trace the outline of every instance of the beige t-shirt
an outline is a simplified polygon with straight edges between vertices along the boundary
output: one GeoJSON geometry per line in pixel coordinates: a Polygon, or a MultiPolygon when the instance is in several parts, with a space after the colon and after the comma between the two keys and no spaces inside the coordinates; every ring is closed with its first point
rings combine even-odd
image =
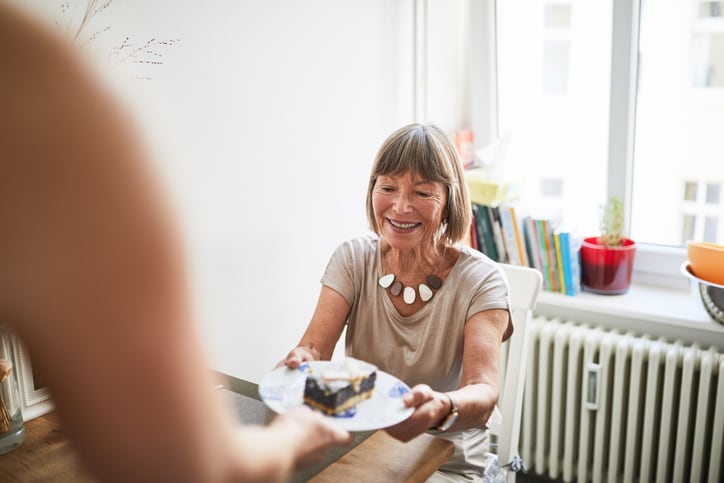
{"type": "MultiPolygon", "coordinates": [[[[430,301],[418,312],[408,317],[401,316],[394,306],[387,291],[378,286],[378,279],[382,276],[379,249],[379,238],[375,235],[368,235],[344,242],[334,252],[321,280],[323,284],[341,294],[351,306],[347,322],[346,355],[372,363],[382,370],[397,377],[412,387],[419,383],[426,383],[438,392],[457,390],[461,380],[464,326],[471,316],[481,311],[492,309],[509,309],[508,287],[505,276],[496,263],[478,251],[460,244],[461,254],[441,287],[430,301]]],[[[487,448],[487,432],[482,429],[473,429],[460,432],[451,432],[440,435],[456,443],[456,453],[442,469],[482,475],[484,455],[487,448]]],[[[508,329],[506,337],[512,333],[512,324],[508,329]]]]}

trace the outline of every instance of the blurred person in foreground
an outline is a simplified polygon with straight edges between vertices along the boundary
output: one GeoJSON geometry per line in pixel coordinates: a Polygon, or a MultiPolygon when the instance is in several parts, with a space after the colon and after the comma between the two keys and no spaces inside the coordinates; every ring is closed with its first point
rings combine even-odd
{"type": "Polygon", "coordinates": [[[64,428],[89,471],[102,481],[171,482],[284,481],[295,468],[318,461],[331,444],[349,444],[351,436],[309,409],[299,408],[276,418],[268,427],[241,426],[222,399],[196,333],[178,231],[134,128],[118,104],[65,42],[4,2],[0,2],[0,231],[0,319],[17,332],[33,356],[33,365],[49,388],[64,428]]]}
{"type": "Polygon", "coordinates": [[[369,362],[407,383],[413,390],[404,396],[405,405],[416,408],[408,419],[386,430],[390,435],[405,442],[427,431],[455,442],[455,454],[429,481],[482,481],[488,442],[486,423],[494,412],[499,393],[499,361],[501,344],[512,334],[507,281],[500,267],[485,255],[461,243],[471,226],[471,207],[461,163],[447,134],[435,125],[411,124],[392,133],[379,149],[369,180],[366,208],[372,234],[343,242],[334,252],[322,278],[322,288],[312,320],[300,341],[283,362],[293,370],[306,360],[329,360],[346,324],[345,350],[348,356],[369,362]]]}

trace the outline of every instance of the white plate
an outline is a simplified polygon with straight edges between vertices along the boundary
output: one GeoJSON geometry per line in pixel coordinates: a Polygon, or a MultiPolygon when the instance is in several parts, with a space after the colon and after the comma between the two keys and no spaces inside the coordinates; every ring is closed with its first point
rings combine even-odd
{"type": "MultiPolygon", "coordinates": [[[[388,427],[404,420],[412,414],[414,408],[406,408],[401,397],[411,390],[408,386],[393,376],[378,369],[373,396],[340,415],[327,416],[348,431],[367,431],[388,427]]],[[[266,405],[277,413],[283,413],[290,409],[303,404],[303,396],[307,367],[316,371],[343,370],[345,361],[310,361],[304,363],[297,369],[289,369],[284,366],[277,368],[265,376],[259,385],[259,394],[266,405]]],[[[369,364],[357,361],[362,369],[369,364]]]]}

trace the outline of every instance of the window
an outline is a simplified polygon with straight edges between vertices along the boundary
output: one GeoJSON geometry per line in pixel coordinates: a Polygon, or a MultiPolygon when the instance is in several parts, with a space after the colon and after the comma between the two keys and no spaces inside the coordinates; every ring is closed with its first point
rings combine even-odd
{"type": "Polygon", "coordinates": [[[687,240],[701,240],[716,243],[720,212],[719,197],[720,188],[718,184],[701,181],[684,181],[684,195],[681,203],[682,211],[682,224],[680,244],[685,245],[687,240]]]}
{"type": "Polygon", "coordinates": [[[505,161],[509,177],[521,179],[524,185],[520,190],[524,198],[531,201],[525,208],[531,215],[575,222],[579,231],[587,236],[594,235],[598,230],[599,207],[606,199],[607,136],[610,82],[611,2],[585,2],[585,10],[574,1],[541,2],[537,0],[514,0],[497,3],[498,120],[500,132],[509,133],[510,141],[505,161]]]}
{"type": "Polygon", "coordinates": [[[676,2],[658,2],[654,0],[643,0],[641,7],[639,53],[639,83],[636,107],[632,217],[632,236],[643,242],[682,246],[690,239],[724,243],[724,232],[719,221],[724,217],[724,206],[719,201],[719,188],[724,181],[724,172],[720,167],[724,159],[724,148],[719,138],[724,129],[724,19],[721,15],[721,2],[692,0],[676,2]],[[678,195],[683,185],[685,196],[678,195]],[[661,216],[665,213],[680,216],[661,216]]]}
{"type": "MultiPolygon", "coordinates": [[[[510,174],[525,173],[522,192],[534,213],[559,219],[575,226],[582,235],[597,234],[599,206],[612,194],[626,200],[630,236],[639,243],[636,269],[678,276],[678,265],[685,257],[685,240],[696,239],[724,244],[724,207],[719,194],[724,181],[724,143],[720,142],[724,127],[724,1],[683,0],[671,3],[652,0],[611,0],[591,2],[582,0],[508,0],[496,2],[498,130],[510,134],[510,144],[506,161],[510,174]],[[670,254],[673,261],[664,268],[647,266],[647,251],[670,254]],[[544,189],[550,179],[560,180],[560,190],[552,213],[551,190],[544,189]]],[[[657,254],[656,265],[663,265],[657,254]]]]}

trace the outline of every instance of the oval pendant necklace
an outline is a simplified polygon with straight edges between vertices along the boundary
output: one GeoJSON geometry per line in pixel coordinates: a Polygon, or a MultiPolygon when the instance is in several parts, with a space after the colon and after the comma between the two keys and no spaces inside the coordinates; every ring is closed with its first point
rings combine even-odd
{"type": "MultiPolygon", "coordinates": [[[[396,280],[396,275],[393,273],[388,273],[378,279],[378,285],[384,289],[389,288],[390,292],[393,296],[398,296],[402,293],[404,302],[409,305],[413,304],[417,298],[418,293],[421,301],[425,303],[432,299],[434,294],[433,289],[437,290],[441,287],[443,282],[441,278],[433,273],[426,276],[426,283],[420,283],[417,288],[417,293],[414,287],[410,286],[404,286],[400,281],[396,280]]],[[[443,262],[445,257],[446,249],[443,255],[443,262]]]]}
{"type": "MultiPolygon", "coordinates": [[[[390,288],[390,293],[394,296],[398,296],[401,292],[403,295],[403,300],[406,304],[410,305],[415,302],[417,295],[415,289],[410,286],[404,287],[400,281],[395,281],[395,274],[389,273],[379,278],[378,283],[383,289],[390,288]]],[[[438,290],[442,285],[442,280],[437,275],[431,274],[426,277],[427,284],[421,282],[418,286],[417,291],[422,302],[428,302],[434,295],[433,289],[438,290]]]]}

